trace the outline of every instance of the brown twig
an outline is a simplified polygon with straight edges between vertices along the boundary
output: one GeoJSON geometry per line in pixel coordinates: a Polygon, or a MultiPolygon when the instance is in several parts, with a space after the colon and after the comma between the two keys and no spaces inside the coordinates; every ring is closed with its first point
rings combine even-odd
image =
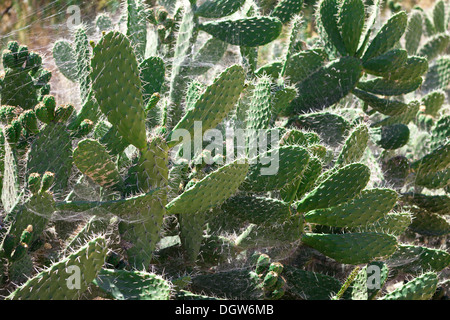
{"type": "Polygon", "coordinates": [[[7,15],[12,8],[13,6],[11,3],[0,15],[0,22],[4,16],[7,15]]]}

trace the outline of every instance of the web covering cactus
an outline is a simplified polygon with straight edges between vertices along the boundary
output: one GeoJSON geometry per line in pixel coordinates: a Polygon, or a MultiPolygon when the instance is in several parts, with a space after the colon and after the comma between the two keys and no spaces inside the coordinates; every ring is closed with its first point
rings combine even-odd
{"type": "Polygon", "coordinates": [[[157,1],[149,5],[140,0],[123,1],[121,20],[102,13],[93,25],[76,29],[73,42],[64,40],[54,43],[52,55],[58,69],[80,94],[75,104],[59,105],[49,88],[50,73],[43,68],[42,57],[15,42],[9,43],[1,58],[5,73],[0,78],[0,162],[1,174],[0,283],[7,299],[91,299],[97,297],[119,300],[221,299],[350,299],[413,300],[439,298],[450,262],[448,254],[450,165],[448,120],[449,68],[448,6],[440,0],[429,10],[382,10],[380,1],[344,0],[320,0],[315,7],[297,0],[263,1],[157,1]],[[84,270],[80,290],[67,290],[59,276],[75,265],[84,270]],[[381,272],[377,290],[366,286],[373,270],[381,272]],[[397,286],[403,277],[413,280],[397,286]]]}

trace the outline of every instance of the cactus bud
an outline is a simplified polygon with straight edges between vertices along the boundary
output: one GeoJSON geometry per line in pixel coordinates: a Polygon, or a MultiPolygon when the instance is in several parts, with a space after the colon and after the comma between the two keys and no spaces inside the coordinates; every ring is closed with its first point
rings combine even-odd
{"type": "Polygon", "coordinates": [[[53,184],[55,179],[55,174],[51,172],[45,172],[42,178],[41,190],[40,191],[41,193],[45,192],[49,190],[53,184]]]}
{"type": "Polygon", "coordinates": [[[28,57],[25,68],[28,69],[32,70],[32,72],[37,72],[42,65],[42,57],[38,54],[34,52],[32,52],[28,57]]]}
{"type": "Polygon", "coordinates": [[[160,10],[159,10],[157,14],[157,18],[159,23],[164,23],[164,22],[167,18],[169,14],[168,13],[166,10],[162,9],[160,10]]]}
{"type": "Polygon", "coordinates": [[[273,288],[277,282],[278,278],[278,274],[272,271],[269,271],[264,278],[263,282],[263,286],[265,290],[269,290],[273,288]]]}
{"type": "Polygon", "coordinates": [[[0,121],[5,124],[9,124],[16,116],[16,108],[12,106],[2,106],[0,109],[0,121]]]}
{"type": "Polygon", "coordinates": [[[28,188],[32,193],[34,195],[38,193],[40,188],[41,188],[41,177],[39,173],[31,173],[28,179],[28,188]]]}
{"type": "Polygon", "coordinates": [[[272,272],[274,272],[279,275],[280,274],[281,274],[284,268],[284,267],[281,263],[277,262],[274,262],[276,263],[272,263],[269,267],[269,271],[272,272]]]}
{"type": "Polygon", "coordinates": [[[31,134],[35,134],[39,133],[39,129],[36,114],[34,110],[27,110],[20,115],[19,120],[21,124],[26,131],[31,134]]]}
{"type": "Polygon", "coordinates": [[[263,274],[269,267],[271,262],[269,261],[271,260],[269,256],[266,254],[261,254],[258,259],[256,265],[256,273],[259,275],[263,274]]]}
{"type": "Polygon", "coordinates": [[[26,245],[30,244],[32,237],[33,228],[32,225],[29,225],[23,232],[20,239],[20,242],[26,244],[26,245]]]}
{"type": "Polygon", "coordinates": [[[150,8],[145,10],[145,14],[147,18],[147,20],[150,24],[157,25],[158,23],[156,19],[156,17],[155,12],[153,8],[150,8]]]}
{"type": "Polygon", "coordinates": [[[51,117],[49,114],[48,109],[45,105],[45,104],[41,102],[36,106],[34,110],[37,118],[38,119],[42,122],[46,124],[48,124],[52,121],[53,115],[51,117]]]}
{"type": "Polygon", "coordinates": [[[17,62],[16,61],[15,54],[13,53],[9,50],[4,50],[2,54],[2,58],[3,64],[6,68],[13,68],[15,67],[17,62]]]}
{"type": "Polygon", "coordinates": [[[13,145],[17,143],[19,141],[21,133],[22,128],[19,121],[17,120],[13,120],[10,125],[6,126],[4,130],[5,130],[5,135],[8,142],[13,145]]]}
{"type": "Polygon", "coordinates": [[[158,93],[154,93],[149,100],[149,101],[145,108],[146,113],[147,113],[151,110],[157,105],[161,98],[160,94],[158,93]]]}
{"type": "Polygon", "coordinates": [[[24,45],[23,45],[19,47],[17,58],[17,62],[19,66],[22,66],[26,61],[28,57],[29,53],[28,47],[24,45]]]}
{"type": "Polygon", "coordinates": [[[15,41],[10,41],[7,46],[7,50],[9,50],[14,53],[17,53],[19,50],[19,43],[15,41]]]}
{"type": "Polygon", "coordinates": [[[68,105],[63,106],[59,106],[56,108],[55,115],[55,121],[58,122],[66,122],[70,117],[74,111],[75,109],[73,105],[68,104],[68,105]]]}
{"type": "Polygon", "coordinates": [[[50,95],[47,95],[43,97],[42,101],[46,108],[47,108],[48,114],[50,118],[50,121],[53,121],[56,108],[56,100],[54,96],[50,95]]]}
{"type": "Polygon", "coordinates": [[[82,121],[75,135],[75,137],[80,138],[88,135],[93,129],[95,124],[90,120],[88,119],[86,119],[82,121]]]}
{"type": "MultiPolygon", "coordinates": [[[[48,86],[48,82],[51,80],[52,74],[49,70],[48,70],[45,69],[41,71],[39,76],[37,80],[36,81],[36,87],[40,89],[41,88],[46,88],[44,87],[48,86]]],[[[48,93],[47,91],[46,93],[48,93]]]]}

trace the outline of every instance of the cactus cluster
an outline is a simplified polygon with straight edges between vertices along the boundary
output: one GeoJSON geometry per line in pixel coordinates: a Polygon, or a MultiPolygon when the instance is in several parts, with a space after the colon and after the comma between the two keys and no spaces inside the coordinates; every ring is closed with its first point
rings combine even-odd
{"type": "Polygon", "coordinates": [[[416,300],[441,299],[450,297],[445,271],[450,265],[449,244],[445,237],[450,233],[450,141],[448,96],[450,92],[450,6],[441,0],[429,11],[416,7],[407,13],[394,3],[383,9],[380,0],[322,0],[312,9],[300,0],[279,0],[271,6],[265,1],[194,0],[158,1],[151,7],[140,0],[126,0],[119,21],[105,13],[98,17],[92,29],[80,25],[72,41],[57,41],[53,48],[54,63],[80,94],[78,105],[58,105],[50,87],[51,73],[42,67],[42,57],[13,41],[2,53],[3,74],[0,78],[0,184],[2,209],[0,217],[0,293],[8,299],[90,299],[99,297],[120,300],[296,299],[315,300],[416,300]],[[405,275],[415,278],[398,287],[405,275]],[[384,21],[378,29],[376,21],[381,13],[384,21]],[[313,9],[315,19],[304,16],[313,9]]]}

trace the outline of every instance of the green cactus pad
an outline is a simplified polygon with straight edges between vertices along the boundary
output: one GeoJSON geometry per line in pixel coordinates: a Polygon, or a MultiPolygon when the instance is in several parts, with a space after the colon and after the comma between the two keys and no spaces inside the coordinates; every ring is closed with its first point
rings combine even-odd
{"type": "Polygon", "coordinates": [[[220,18],[228,16],[234,13],[240,9],[244,4],[246,0],[208,0],[202,3],[195,11],[195,14],[202,17],[207,18],[220,18]]]}
{"type": "Polygon", "coordinates": [[[171,287],[170,283],[162,278],[162,277],[155,274],[137,271],[116,270],[102,269],[93,283],[111,296],[116,300],[169,300],[171,293],[171,287]]]}
{"type": "Polygon", "coordinates": [[[107,188],[113,188],[117,187],[120,188],[121,178],[116,166],[107,152],[104,146],[101,145],[98,141],[90,139],[86,139],[79,142],[77,147],[73,153],[73,161],[80,171],[101,186],[107,188]]]}
{"type": "Polygon", "coordinates": [[[412,56],[407,59],[405,64],[402,66],[392,70],[385,76],[388,80],[396,80],[402,82],[407,82],[412,79],[415,79],[424,75],[428,70],[429,64],[427,59],[423,57],[412,56]]]}
{"type": "Polygon", "coordinates": [[[283,223],[290,214],[290,210],[289,205],[282,201],[275,199],[260,197],[242,195],[238,195],[229,199],[221,206],[220,214],[225,216],[221,217],[228,221],[239,221],[242,225],[246,222],[263,225],[269,225],[273,223],[283,223]]]}
{"type": "Polygon", "coordinates": [[[439,147],[423,157],[423,158],[413,163],[411,167],[416,173],[416,183],[421,183],[421,180],[426,180],[431,175],[448,168],[450,164],[450,142],[447,143],[439,147]]]}
{"type": "Polygon", "coordinates": [[[106,242],[102,236],[91,241],[85,246],[37,275],[29,280],[23,285],[10,294],[6,299],[15,300],[72,300],[77,299],[87,290],[89,285],[95,278],[102,267],[106,258],[107,251],[106,242]],[[80,271],[79,283],[75,283],[74,279],[70,277],[78,270],[80,271]],[[67,285],[80,285],[79,289],[72,289],[67,285]]]}
{"type": "Polygon", "coordinates": [[[347,139],[336,161],[336,166],[342,166],[346,165],[360,161],[363,156],[368,144],[369,138],[369,131],[366,125],[362,124],[354,129],[350,134],[347,139]]]}
{"type": "Polygon", "coordinates": [[[101,110],[126,141],[140,149],[146,148],[145,113],[138,66],[134,52],[128,39],[122,34],[118,32],[110,32],[104,36],[94,49],[94,56],[92,60],[92,71],[91,75],[92,83],[92,88],[101,110]]]}
{"type": "Polygon", "coordinates": [[[38,135],[36,139],[31,146],[31,150],[28,156],[27,168],[30,173],[38,173],[42,175],[47,171],[54,173],[56,177],[55,184],[53,191],[56,193],[62,192],[67,186],[72,167],[72,142],[69,134],[66,129],[66,126],[62,123],[53,123],[46,126],[38,135]]]}
{"type": "Polygon", "coordinates": [[[407,16],[406,12],[402,11],[394,15],[384,24],[375,37],[365,52],[363,57],[363,61],[366,62],[370,59],[385,53],[393,47],[400,39],[403,35],[406,29],[407,25],[407,16]]]}
{"type": "Polygon", "coordinates": [[[305,234],[302,238],[302,242],[314,248],[329,257],[341,263],[358,265],[356,264],[368,263],[377,258],[389,256],[397,249],[397,242],[396,238],[390,235],[378,233],[350,233],[348,234],[305,234]]]}
{"type": "Polygon", "coordinates": [[[127,37],[130,41],[136,53],[137,58],[141,61],[144,57],[147,44],[147,22],[144,2],[139,0],[127,0],[127,37]]]}
{"type": "Polygon", "coordinates": [[[288,78],[292,83],[296,83],[304,80],[321,67],[322,67],[326,60],[327,56],[324,50],[319,48],[315,48],[317,49],[312,49],[303,51],[295,54],[290,55],[286,61],[283,70],[283,75],[288,78]]]}
{"type": "Polygon", "coordinates": [[[379,121],[372,124],[372,127],[375,127],[388,126],[401,123],[406,125],[408,124],[415,119],[420,109],[420,103],[416,101],[413,101],[408,104],[408,109],[403,113],[398,115],[387,117],[382,120],[379,121]]]}
{"type": "MultiPolygon", "coordinates": [[[[433,8],[432,14],[434,26],[437,32],[447,32],[448,20],[446,9],[446,3],[442,0],[436,2],[433,8]]],[[[448,3],[447,6],[448,8],[448,3]]]]}
{"type": "Polygon", "coordinates": [[[444,90],[450,82],[450,72],[448,71],[450,68],[450,56],[444,55],[436,59],[433,64],[430,68],[428,73],[427,73],[425,81],[422,88],[425,92],[432,90],[440,89],[444,90]]]}
{"type": "Polygon", "coordinates": [[[3,79],[1,103],[3,104],[22,107],[24,109],[32,109],[37,104],[38,100],[38,96],[35,88],[33,84],[33,78],[27,73],[23,71],[16,71],[12,70],[6,74],[3,79]],[[21,90],[16,89],[20,88],[21,90]]]}
{"type": "Polygon", "coordinates": [[[359,48],[359,44],[361,36],[363,32],[365,19],[365,8],[363,0],[344,0],[340,8],[339,15],[339,19],[338,23],[340,30],[343,42],[345,46],[346,50],[349,55],[354,56],[359,48]]]}
{"type": "Polygon", "coordinates": [[[140,64],[139,67],[143,93],[144,105],[146,105],[154,93],[161,92],[162,87],[165,81],[165,72],[166,70],[164,62],[161,58],[157,57],[149,57],[140,64]]]}
{"type": "Polygon", "coordinates": [[[409,15],[408,27],[405,33],[405,47],[408,52],[408,54],[412,55],[416,54],[420,44],[423,32],[423,25],[422,12],[415,10],[409,15]]]}
{"type": "Polygon", "coordinates": [[[40,174],[36,173],[33,173],[29,176],[28,181],[28,188],[31,192],[34,195],[38,193],[40,189],[41,185],[41,178],[40,174]]]}
{"type": "Polygon", "coordinates": [[[450,42],[450,35],[446,34],[437,34],[428,40],[419,50],[417,54],[428,59],[428,61],[430,61],[436,58],[441,54],[444,53],[450,42]]]}
{"type": "Polygon", "coordinates": [[[442,145],[450,135],[450,115],[448,116],[444,116],[439,119],[432,130],[432,135],[430,148],[435,149],[442,145]]]}
{"type": "Polygon", "coordinates": [[[41,194],[33,195],[24,205],[18,206],[9,214],[5,217],[5,221],[11,224],[7,234],[14,236],[16,240],[14,246],[19,245],[20,234],[31,224],[33,230],[31,242],[35,241],[42,235],[55,209],[53,197],[48,193],[43,193],[41,194]]]}
{"type": "Polygon", "coordinates": [[[255,163],[250,166],[248,174],[242,186],[242,190],[257,192],[262,192],[275,190],[279,190],[291,181],[300,179],[309,162],[310,157],[307,150],[298,146],[286,146],[273,150],[272,150],[259,156],[255,159],[249,160],[255,163]],[[269,167],[265,162],[270,161],[269,167]]]}
{"type": "Polygon", "coordinates": [[[316,133],[312,132],[305,132],[294,129],[291,129],[283,135],[280,141],[280,146],[293,146],[291,145],[303,146],[307,147],[307,146],[320,143],[320,138],[316,133]]]}
{"type": "Polygon", "coordinates": [[[290,119],[287,125],[288,127],[293,126],[306,131],[314,131],[319,135],[323,142],[331,146],[336,147],[346,140],[345,139],[351,129],[351,125],[346,119],[339,115],[328,112],[321,113],[316,113],[301,115],[290,119]]]}
{"type": "Polygon", "coordinates": [[[207,213],[203,212],[199,212],[195,213],[192,213],[188,215],[181,215],[178,217],[180,232],[180,237],[181,243],[186,253],[187,261],[191,263],[195,263],[200,253],[202,244],[203,237],[207,215],[207,213]]]}
{"type": "Polygon", "coordinates": [[[282,23],[278,18],[268,17],[255,17],[233,20],[227,20],[208,22],[204,23],[199,26],[199,29],[206,32],[219,39],[230,44],[247,47],[255,47],[267,44],[278,38],[282,30],[282,23]],[[254,34],[258,34],[259,36],[255,38],[254,34]]]}
{"type": "Polygon", "coordinates": [[[373,223],[386,215],[393,208],[397,201],[397,193],[389,189],[372,189],[362,191],[361,194],[352,200],[339,206],[315,210],[308,212],[305,216],[305,220],[310,223],[314,223],[324,225],[335,227],[355,227],[368,225],[373,223]]]}
{"type": "Polygon", "coordinates": [[[398,68],[402,67],[406,62],[408,58],[408,54],[406,50],[400,49],[393,49],[379,56],[373,58],[369,60],[363,64],[364,70],[369,73],[378,76],[387,76],[398,68]]]}
{"type": "Polygon", "coordinates": [[[362,66],[360,60],[352,57],[344,57],[334,61],[319,69],[303,81],[296,85],[299,96],[294,100],[289,108],[291,112],[295,114],[312,110],[321,110],[336,103],[346,96],[355,87],[361,76],[362,70],[362,66]]]}
{"type": "Polygon", "coordinates": [[[344,56],[347,55],[347,50],[343,39],[342,38],[338,22],[339,18],[339,8],[340,2],[336,0],[323,0],[318,4],[319,11],[319,15],[320,23],[323,27],[329,40],[336,48],[340,54],[344,56]]]}
{"type": "Polygon", "coordinates": [[[421,101],[426,108],[425,112],[427,115],[431,115],[435,117],[437,116],[439,112],[445,101],[445,94],[442,90],[438,90],[429,93],[423,97],[421,101]]]}
{"type": "Polygon", "coordinates": [[[340,169],[330,176],[307,195],[302,200],[297,203],[297,212],[308,212],[317,209],[322,209],[338,205],[349,201],[356,197],[365,187],[369,181],[370,177],[370,171],[368,167],[362,164],[351,164],[340,169]],[[347,188],[341,188],[344,184],[347,188]]]}
{"type": "Polygon", "coordinates": [[[275,115],[285,115],[286,111],[290,104],[295,98],[297,96],[297,92],[295,88],[293,87],[287,87],[280,90],[276,91],[272,99],[273,104],[272,108],[274,116],[275,115]]]}
{"type": "Polygon", "coordinates": [[[430,212],[442,215],[448,214],[450,209],[450,197],[446,195],[435,195],[435,196],[413,193],[415,194],[406,194],[402,195],[402,200],[406,201],[430,212]]]}
{"type": "Polygon", "coordinates": [[[173,53],[173,59],[170,83],[170,90],[169,94],[171,106],[168,109],[168,125],[170,129],[180,120],[183,114],[181,105],[189,79],[187,76],[187,72],[186,64],[191,64],[190,54],[197,38],[198,32],[196,27],[198,23],[198,18],[195,16],[192,4],[184,1],[182,6],[179,10],[179,15],[177,25],[178,36],[174,44],[173,53]]]}
{"type": "Polygon", "coordinates": [[[28,46],[21,46],[16,42],[10,42],[7,49],[2,52],[2,60],[5,71],[0,77],[0,90],[1,98],[0,103],[4,105],[19,106],[24,109],[33,109],[38,103],[50,90],[49,82],[52,76],[51,72],[42,68],[42,58],[38,54],[29,51],[28,46]]]}
{"type": "Polygon", "coordinates": [[[235,107],[244,88],[245,73],[241,66],[236,65],[227,69],[216,79],[212,85],[208,87],[196,103],[194,108],[188,111],[181,121],[175,127],[173,131],[180,129],[188,130],[192,137],[194,137],[194,128],[195,122],[201,122],[203,131],[202,135],[206,130],[215,128],[235,107]]]}
{"type": "Polygon", "coordinates": [[[247,122],[247,129],[252,130],[269,129],[270,123],[272,119],[272,106],[271,101],[272,97],[271,86],[272,84],[270,80],[267,76],[263,76],[256,81],[255,87],[248,110],[246,122],[247,122]]]}
{"type": "MultiPolygon", "coordinates": [[[[105,146],[109,153],[114,156],[119,154],[125,150],[129,145],[129,144],[120,134],[116,129],[115,127],[110,127],[105,134],[100,137],[99,140],[101,144],[105,146]]],[[[100,127],[103,126],[103,122],[93,130],[99,129],[100,131],[100,127]]]]}
{"type": "Polygon", "coordinates": [[[412,215],[408,212],[401,212],[397,213],[393,212],[386,215],[371,225],[367,225],[363,227],[355,228],[354,227],[354,231],[363,232],[367,232],[384,233],[391,234],[397,236],[404,234],[407,229],[411,224],[412,220],[412,215]]]}
{"type": "Polygon", "coordinates": [[[77,76],[76,53],[72,46],[69,42],[65,41],[57,41],[54,46],[52,51],[55,62],[59,70],[65,77],[73,82],[77,82],[78,79],[77,76]]]}
{"type": "Polygon", "coordinates": [[[235,162],[228,164],[213,172],[197,183],[191,188],[186,191],[167,205],[167,209],[170,214],[186,214],[200,212],[204,212],[222,203],[235,193],[244,180],[247,174],[249,165],[238,163],[242,160],[236,160],[235,162]]]}
{"type": "Polygon", "coordinates": [[[412,79],[399,82],[399,81],[382,78],[377,78],[365,81],[360,81],[357,86],[360,89],[372,93],[381,95],[390,96],[406,94],[413,91],[417,90],[422,84],[423,80],[421,77],[413,78],[412,79]]]}
{"type": "Polygon", "coordinates": [[[282,71],[284,65],[283,62],[279,61],[275,61],[264,65],[255,71],[255,75],[259,77],[265,75],[269,76],[272,80],[274,80],[278,79],[282,71]]]}
{"type": "Polygon", "coordinates": [[[260,280],[257,274],[246,269],[234,270],[209,274],[199,275],[192,278],[191,286],[194,292],[203,292],[203,294],[212,295],[221,298],[248,299],[250,300],[261,299],[264,294],[263,290],[260,285],[260,280]]]}
{"type": "Polygon", "coordinates": [[[311,300],[328,300],[340,290],[341,286],[340,282],[336,279],[330,276],[314,272],[306,271],[288,266],[286,266],[283,275],[289,285],[286,293],[298,299],[311,300]]]}
{"type": "Polygon", "coordinates": [[[322,162],[318,158],[312,157],[309,162],[307,168],[304,172],[300,183],[297,189],[297,199],[301,199],[304,195],[312,190],[317,180],[321,174],[323,169],[322,162]]]}
{"type": "Polygon", "coordinates": [[[270,15],[274,17],[276,17],[284,24],[291,21],[294,16],[298,14],[299,14],[303,7],[303,0],[280,0],[273,10],[270,15]]]}
{"type": "Polygon", "coordinates": [[[77,67],[77,78],[80,85],[80,89],[81,99],[82,103],[85,103],[89,97],[91,90],[91,80],[90,75],[91,69],[90,65],[91,55],[91,47],[88,40],[87,33],[84,27],[79,27],[75,33],[75,47],[77,67]]]}
{"type": "Polygon", "coordinates": [[[436,274],[429,272],[408,282],[401,287],[389,293],[381,298],[381,300],[430,300],[434,294],[436,290],[439,280],[436,274]]]}
{"type": "Polygon", "coordinates": [[[422,235],[429,236],[434,236],[436,237],[446,235],[450,233],[450,225],[445,218],[445,217],[438,215],[434,213],[430,213],[426,211],[420,211],[413,214],[413,219],[412,223],[409,227],[411,230],[422,235]]]}
{"type": "Polygon", "coordinates": [[[384,149],[389,150],[393,150],[398,149],[402,147],[408,143],[410,136],[410,131],[408,126],[404,124],[392,124],[394,125],[384,126],[380,129],[382,130],[374,129],[372,133],[375,136],[380,136],[376,140],[377,145],[384,149]],[[373,133],[376,131],[382,131],[377,134],[373,133]]]}
{"type": "Polygon", "coordinates": [[[164,140],[156,136],[149,144],[147,151],[143,152],[138,162],[137,177],[137,188],[142,192],[148,192],[153,189],[166,187],[168,183],[168,147],[164,140]]]}
{"type": "Polygon", "coordinates": [[[388,264],[393,266],[396,269],[406,273],[419,274],[425,271],[430,271],[439,272],[450,265],[450,254],[442,250],[434,249],[420,246],[408,245],[400,245],[396,251],[387,261],[388,264]]]}

